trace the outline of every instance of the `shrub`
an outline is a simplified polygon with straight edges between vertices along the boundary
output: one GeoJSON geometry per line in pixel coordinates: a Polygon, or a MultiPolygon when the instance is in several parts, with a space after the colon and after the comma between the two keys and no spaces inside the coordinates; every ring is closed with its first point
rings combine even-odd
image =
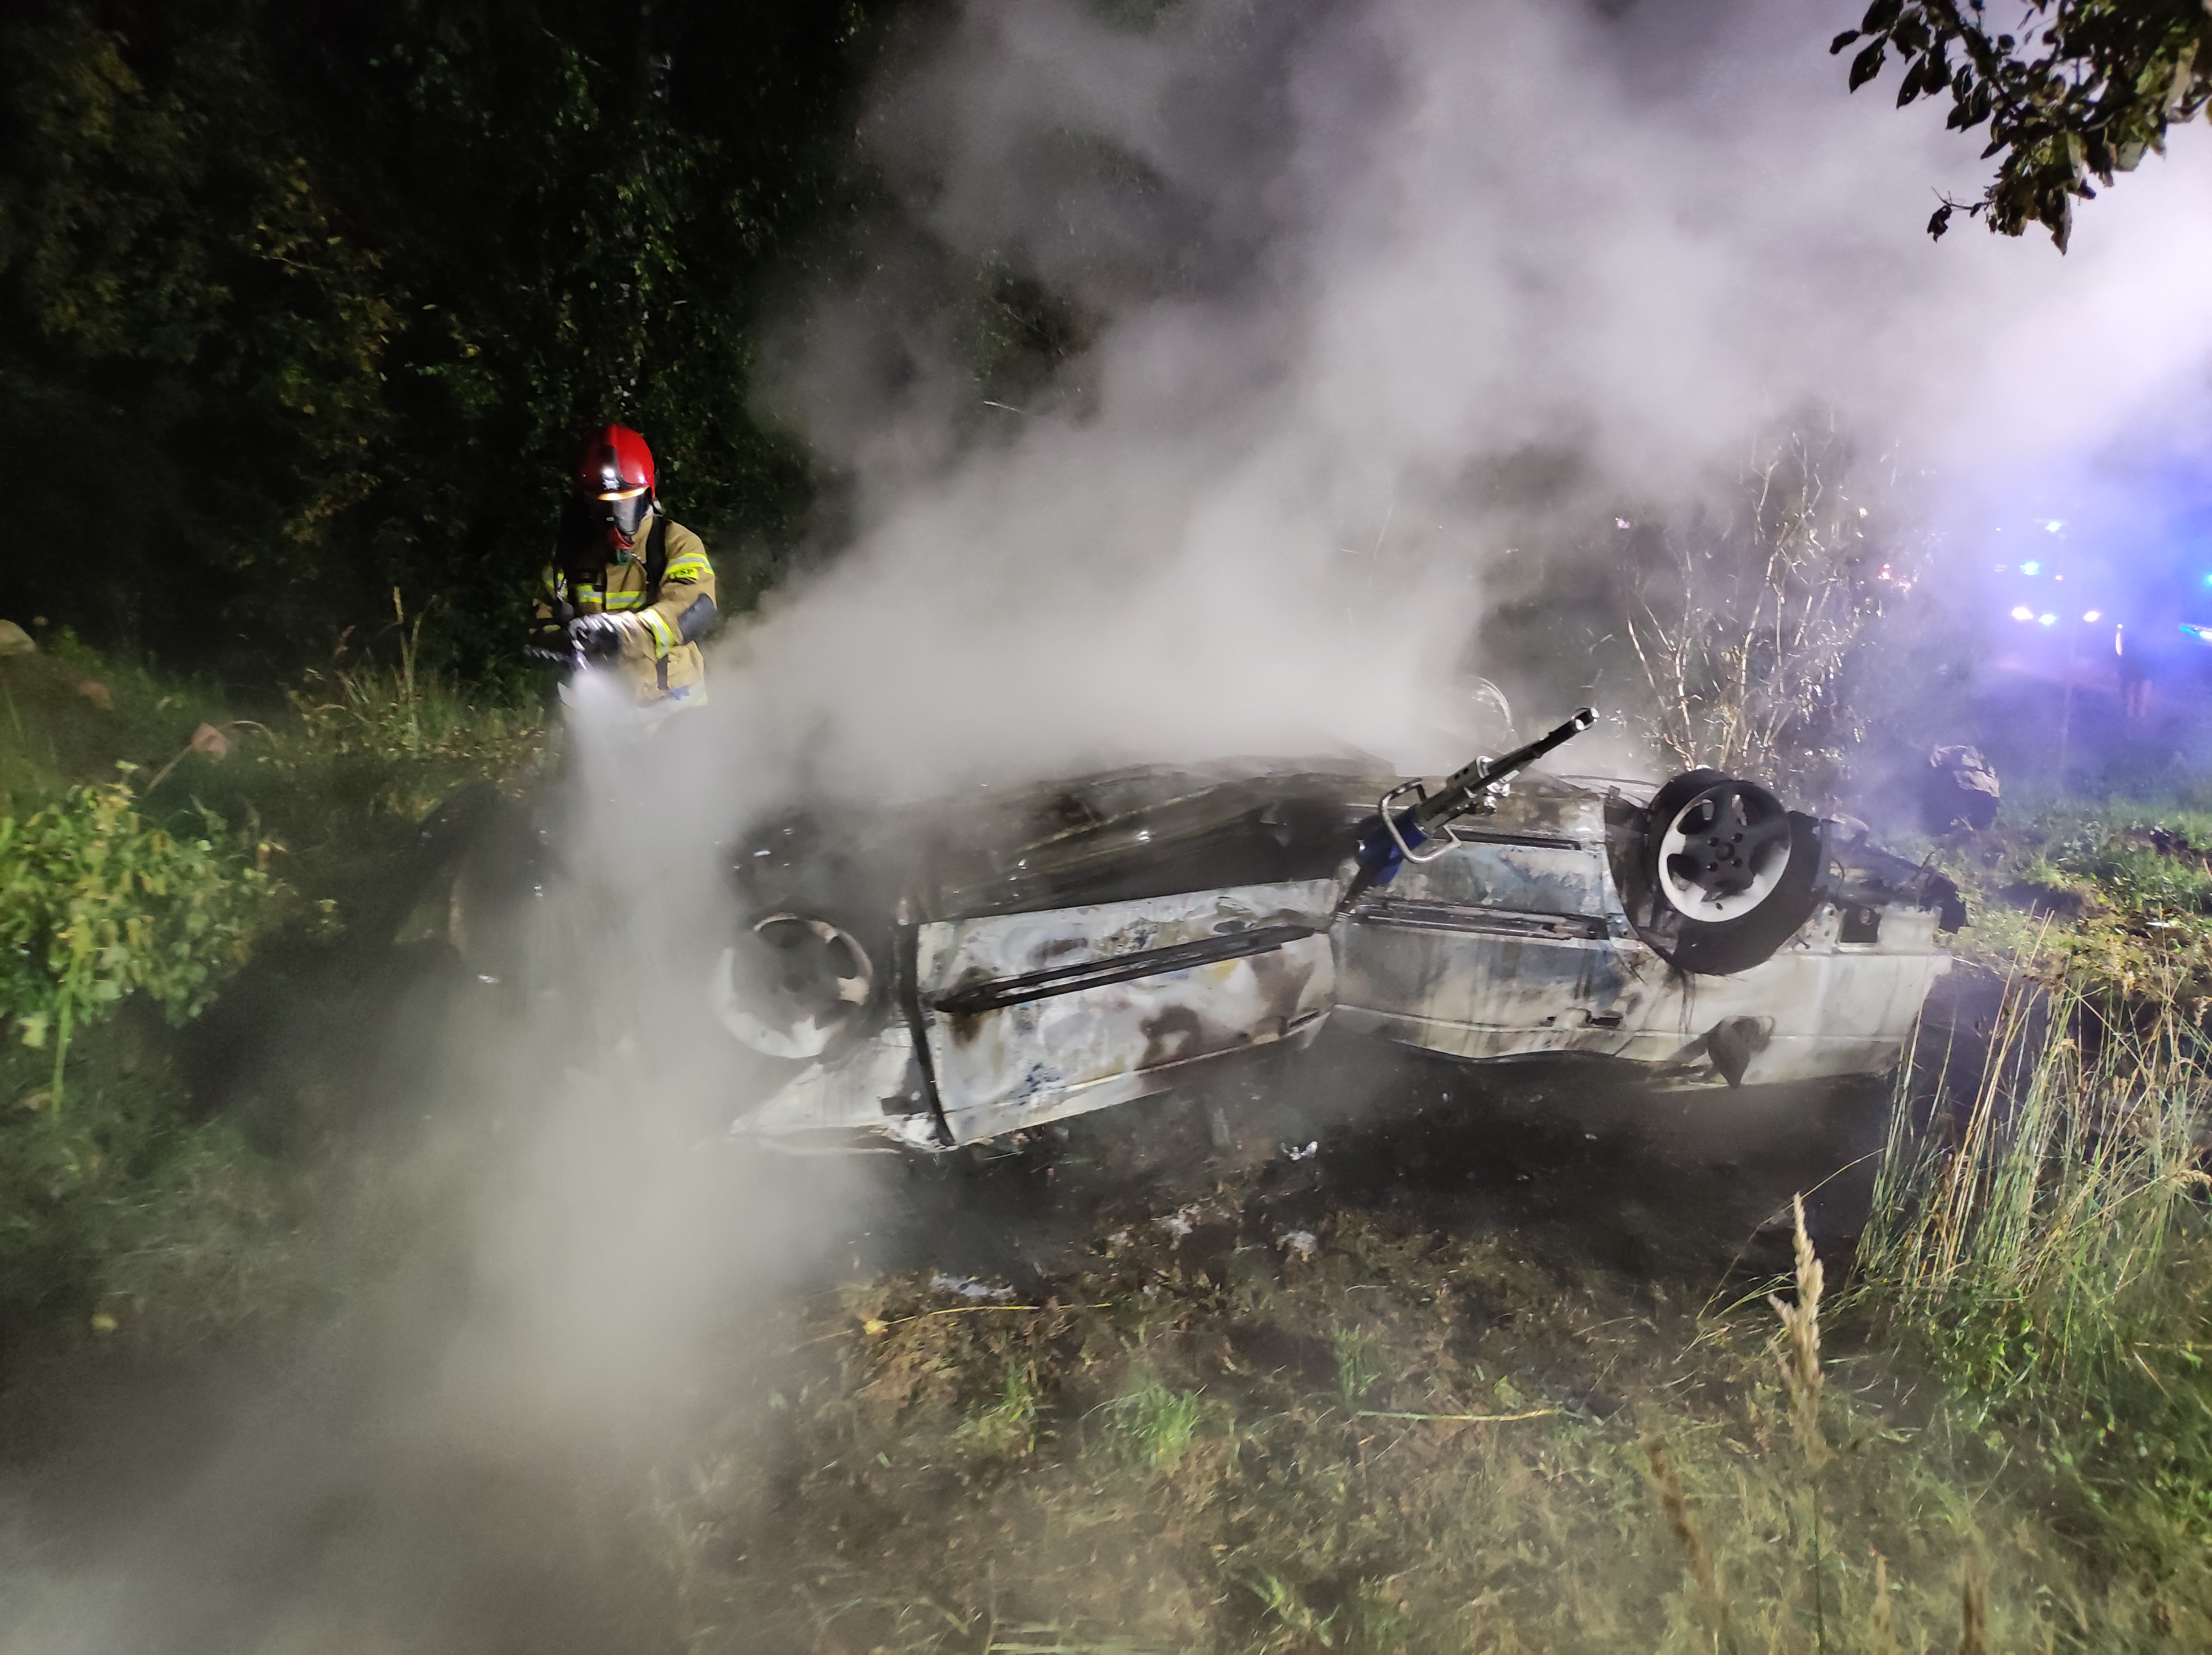
{"type": "Polygon", "coordinates": [[[23,1045],[54,1049],[52,1106],[59,1108],[69,1045],[76,1031],[106,1015],[127,993],[143,992],[176,1024],[203,1010],[224,978],[243,962],[276,884],[254,858],[230,847],[222,819],[203,809],[204,838],[179,837],[140,815],[128,778],[112,783],[72,787],[57,802],[23,818],[0,815],[0,993],[23,1045]]]}

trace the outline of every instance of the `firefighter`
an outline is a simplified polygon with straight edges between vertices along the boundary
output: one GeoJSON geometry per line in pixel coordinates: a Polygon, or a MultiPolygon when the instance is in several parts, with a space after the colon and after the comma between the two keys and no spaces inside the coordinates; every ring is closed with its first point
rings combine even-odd
{"type": "Polygon", "coordinates": [[[580,455],[552,564],[545,570],[536,613],[538,649],[561,657],[602,663],[613,670],[640,706],[670,712],[705,700],[703,658],[697,640],[716,618],[714,576],[703,544],[694,532],[670,520],[656,495],[653,456],[641,434],[627,427],[611,424],[592,433],[580,455]]]}

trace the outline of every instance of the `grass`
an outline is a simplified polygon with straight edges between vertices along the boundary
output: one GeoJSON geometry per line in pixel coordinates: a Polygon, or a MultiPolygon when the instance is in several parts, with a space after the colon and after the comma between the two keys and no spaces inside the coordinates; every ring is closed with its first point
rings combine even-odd
{"type": "Polygon", "coordinates": [[[1171,1473],[1190,1452],[1199,1434],[1203,1412],[1199,1391],[1170,1387],[1141,1363],[1133,1367],[1124,1392],[1098,1409],[1100,1423],[1090,1443],[1103,1460],[1142,1475],[1159,1476],[1171,1473]]]}
{"type": "Polygon", "coordinates": [[[341,639],[326,666],[243,708],[221,686],[167,676],[138,664],[103,657],[61,635],[36,655],[0,658],[0,814],[26,815],[74,784],[112,782],[128,764],[142,813],[163,826],[194,828],[202,805],[216,810],[250,842],[267,846],[275,870],[310,899],[334,899],[342,909],[374,885],[420,819],[439,799],[472,779],[512,780],[529,773],[542,757],[545,727],[540,708],[520,700],[472,694],[416,658],[412,631],[403,631],[395,658],[372,657],[341,639]]]}
{"type": "Polygon", "coordinates": [[[2188,793],[2160,799],[2085,800],[2054,797],[2010,807],[1998,828],[1956,840],[1901,847],[1928,854],[1961,884],[1972,919],[1959,940],[1962,956],[2005,974],[2026,964],[2048,980],[2069,979],[2134,992],[2139,985],[2178,1001],[2195,1017],[2212,998],[2212,811],[2205,797],[2188,793]]]}
{"type": "Polygon", "coordinates": [[[1331,1332],[1340,1398],[1347,1409],[1356,1409],[1384,1377],[1386,1354],[1373,1334],[1360,1326],[1340,1326],[1331,1332]]]}
{"type": "Polygon", "coordinates": [[[2199,1032],[2166,1006],[2142,1023],[2111,1016],[2109,1003],[2069,987],[2052,995],[2024,980],[2014,984],[1983,1064],[1981,1081],[1952,1135],[1912,1135],[1902,1117],[1895,1125],[1862,1262],[1902,1314],[1976,1340],[1987,1323],[2033,1322],[2038,1357],[2061,1374],[2130,1344],[2129,1326],[2147,1293],[2156,1316],[2156,1289],[2169,1247],[2192,1226],[2207,1182],[2197,1149],[2212,1092],[2199,1032]]]}
{"type": "Polygon", "coordinates": [[[1053,1628],[1063,1645],[1264,1651],[1958,1648],[1970,1581],[1990,1648],[2126,1647],[2151,1622],[2130,1590],[2114,1590],[2046,1506],[2050,1479],[2023,1470],[2002,1427],[1888,1375],[1862,1353],[1822,1366],[1820,1265],[1805,1246],[1784,1319],[1763,1306],[1713,1320],[1624,1288],[1565,1279],[1514,1253],[1510,1238],[1425,1235],[1377,1215],[1336,1214],[1309,1261],[1277,1248],[1251,1190],[1225,1187],[1211,1238],[1127,1244],[1050,1284],[1052,1303],[1016,1316],[933,1318],[926,1277],[878,1282],[792,1321],[784,1367],[757,1377],[784,1405],[742,1407],[653,1520],[692,1539],[670,1567],[696,1649],[987,1651],[1006,1625],[1053,1628]],[[976,1424],[1018,1393],[1032,1452],[989,1454],[976,1424]],[[1471,1312],[1504,1303],[1516,1309],[1510,1333],[1471,1312]],[[1374,1385],[1390,1387],[1389,1410],[1361,1407],[1374,1385]],[[1500,1420],[1503,1395],[1538,1405],[1500,1420]]]}
{"type": "Polygon", "coordinates": [[[953,1441],[959,1448],[991,1460],[1024,1458],[1036,1449],[1039,1434],[1039,1389],[1033,1368],[1016,1363],[1008,1367],[1000,1394],[972,1409],[965,1422],[953,1433],[953,1441]]]}
{"type": "Polygon", "coordinates": [[[2024,978],[2013,984],[1973,1095],[1942,1132],[1914,1135],[1900,1112],[1886,1161],[1858,1306],[1886,1338],[1942,1375],[1975,1425],[2003,1431],[2051,1481],[2053,1494],[2116,1572],[2169,1620],[2187,1616],[2194,1644],[2212,1639],[2203,1609],[2212,1587],[2212,1382],[2203,1368],[2208,1306],[2212,1306],[2212,1228],[2208,1228],[2203,1145],[2212,1128],[2212,1063],[2192,1003],[2155,983],[2124,997],[2105,985],[2044,990],[2024,978]]]}
{"type": "MultiPolygon", "coordinates": [[[[43,809],[49,824],[70,788],[124,785],[136,846],[204,845],[210,890],[267,887],[274,899],[224,909],[222,967],[252,959],[231,993],[252,996],[254,972],[281,979],[299,1015],[319,1015],[313,991],[349,940],[374,943],[423,812],[465,781],[517,778],[538,759],[541,730],[532,708],[467,696],[420,661],[410,628],[392,661],[374,663],[344,647],[276,703],[244,716],[217,686],[176,680],[53,637],[35,654],[0,658],[0,815],[24,827],[43,809]]],[[[27,1330],[72,1325],[79,1334],[174,1349],[284,1314],[299,1302],[292,1269],[298,1228],[287,1148],[304,1137],[312,1086],[243,1110],[238,1095],[209,1095],[210,1065],[184,1062],[185,1034],[143,1015],[146,992],[111,999],[107,978],[167,992],[173,1012],[193,1015],[209,996],[185,979],[210,961],[205,948],[153,973],[110,970],[125,943],[167,943],[160,903],[134,913],[127,894],[106,889],[97,1023],[60,1030],[33,1052],[19,1037],[46,1032],[23,1015],[0,1029],[0,1355],[19,1354],[27,1330]]],[[[319,1008],[341,1029],[360,1009],[350,990],[319,1008]]],[[[173,898],[177,854],[146,865],[173,898]]]]}

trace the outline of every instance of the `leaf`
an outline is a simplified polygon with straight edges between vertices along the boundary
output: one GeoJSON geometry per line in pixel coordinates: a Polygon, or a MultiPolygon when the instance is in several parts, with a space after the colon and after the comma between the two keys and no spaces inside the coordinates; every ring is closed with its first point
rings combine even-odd
{"type": "Polygon", "coordinates": [[[1837,54],[1846,45],[1861,38],[1861,31],[1855,28],[1844,31],[1834,36],[1828,49],[1831,55],[1837,54]]]}
{"type": "Polygon", "coordinates": [[[1886,60],[1886,52],[1883,41],[1876,40],[1860,52],[1853,60],[1848,79],[1848,90],[1854,91],[1871,80],[1879,73],[1886,60]]]}
{"type": "Polygon", "coordinates": [[[2067,250],[2072,225],[2072,200],[2061,191],[2052,199],[2046,199],[2039,215],[2051,233],[2054,245],[2063,256],[2067,250]]]}
{"type": "Polygon", "coordinates": [[[1953,203],[1946,203],[1931,215],[1927,226],[1927,232],[1932,239],[1939,239],[1947,233],[1954,209],[1953,203]]]}

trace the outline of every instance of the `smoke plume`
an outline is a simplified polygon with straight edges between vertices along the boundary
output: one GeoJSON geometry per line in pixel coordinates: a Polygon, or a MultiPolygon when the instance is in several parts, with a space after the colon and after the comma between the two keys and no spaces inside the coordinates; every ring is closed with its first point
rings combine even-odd
{"type": "Polygon", "coordinates": [[[2212,157],[2196,130],[2086,213],[2072,253],[1969,232],[1932,244],[1922,227],[1938,193],[1973,194],[1980,164],[1933,110],[1845,94],[1824,43],[1842,14],[1736,4],[1593,7],[1389,0],[1361,5],[1111,7],[1054,1],[964,6],[939,39],[889,73],[861,134],[896,204],[850,259],[851,276],[800,295],[778,341],[774,401],[854,478],[851,544],[741,634],[725,706],[745,743],[909,790],[1100,760],[1355,746],[1407,761],[1454,699],[1453,667],[1492,671],[1538,718],[1601,686],[1602,623],[1575,605],[1609,579],[1621,545],[1594,533],[1534,575],[1510,561],[1559,527],[1689,508],[1777,422],[1811,408],[1925,478],[1920,506],[1963,547],[1997,503],[2087,482],[2131,452],[2199,438],[2212,320],[2189,296],[2212,244],[2212,221],[2193,210],[2212,157]],[[1008,409],[976,363],[983,288],[1009,276],[1036,284],[1081,320],[1078,341],[1008,409]]]}

